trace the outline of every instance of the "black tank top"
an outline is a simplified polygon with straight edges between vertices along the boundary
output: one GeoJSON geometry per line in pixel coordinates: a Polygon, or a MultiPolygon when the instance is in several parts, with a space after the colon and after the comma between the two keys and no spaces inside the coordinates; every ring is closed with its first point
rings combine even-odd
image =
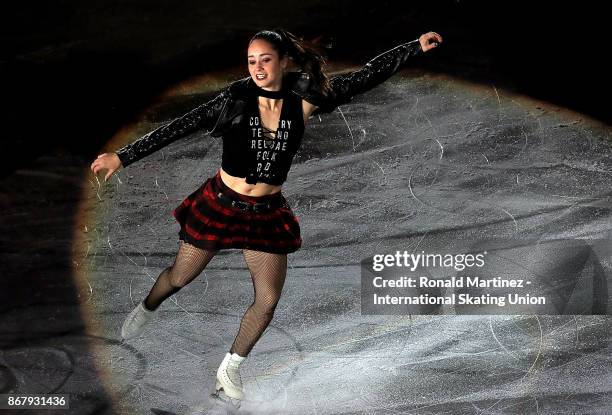
{"type": "Polygon", "coordinates": [[[294,157],[300,146],[304,131],[304,124],[302,104],[302,97],[291,91],[287,91],[283,98],[278,126],[262,126],[257,93],[249,95],[239,128],[232,129],[223,136],[222,169],[232,176],[245,178],[247,183],[252,184],[262,182],[274,185],[281,185],[286,179],[294,157]]]}

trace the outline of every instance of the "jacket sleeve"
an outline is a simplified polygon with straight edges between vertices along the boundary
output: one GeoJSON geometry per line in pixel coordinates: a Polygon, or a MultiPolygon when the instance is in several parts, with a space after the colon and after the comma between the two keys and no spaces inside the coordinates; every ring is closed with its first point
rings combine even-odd
{"type": "Polygon", "coordinates": [[[213,98],[207,102],[200,105],[187,113],[152,131],[146,134],[140,138],[116,151],[116,153],[121,161],[123,168],[146,156],[162,148],[182,137],[201,128],[212,129],[215,125],[222,111],[227,98],[229,94],[229,87],[222,90],[213,98]]]}
{"type": "Polygon", "coordinates": [[[399,45],[375,57],[365,64],[361,69],[346,74],[334,76],[330,81],[331,92],[327,101],[320,106],[321,112],[331,112],[338,106],[348,103],[357,95],[367,91],[382,83],[398,71],[404,63],[414,56],[421,54],[422,50],[418,39],[399,45]]]}

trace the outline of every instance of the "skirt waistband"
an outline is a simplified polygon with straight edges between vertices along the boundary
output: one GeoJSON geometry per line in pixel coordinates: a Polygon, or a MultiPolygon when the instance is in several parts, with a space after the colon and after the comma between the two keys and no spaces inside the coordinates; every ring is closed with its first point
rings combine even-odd
{"type": "Polygon", "coordinates": [[[251,203],[258,203],[267,202],[273,204],[282,204],[285,200],[283,195],[281,191],[277,192],[273,194],[258,196],[251,196],[242,194],[235,191],[226,185],[221,179],[220,170],[218,170],[214,178],[213,184],[215,184],[216,189],[222,192],[226,195],[233,199],[251,203]]]}

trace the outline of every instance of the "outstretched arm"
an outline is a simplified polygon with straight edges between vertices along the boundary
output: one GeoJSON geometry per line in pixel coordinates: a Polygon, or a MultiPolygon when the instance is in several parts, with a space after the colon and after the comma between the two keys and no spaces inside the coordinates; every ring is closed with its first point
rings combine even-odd
{"type": "Polygon", "coordinates": [[[205,103],[200,105],[182,116],[177,118],[166,124],[148,133],[137,140],[127,145],[116,151],[116,153],[124,167],[152,153],[178,139],[200,128],[212,129],[217,121],[225,103],[229,93],[226,87],[212,99],[205,103]]]}
{"type": "Polygon", "coordinates": [[[90,169],[97,178],[97,172],[106,170],[104,181],[108,180],[121,166],[125,167],[199,128],[213,129],[222,112],[230,93],[229,86],[222,90],[211,100],[195,108],[189,112],[150,132],[133,142],[114,152],[100,154],[91,164],[90,169]]]}
{"type": "Polygon", "coordinates": [[[373,58],[360,69],[346,74],[335,76],[330,80],[331,88],[330,100],[320,107],[321,112],[330,112],[338,106],[348,103],[357,95],[367,91],[380,84],[389,78],[394,74],[412,57],[420,54],[436,47],[442,41],[442,37],[438,34],[434,32],[429,32],[422,35],[417,39],[397,46],[373,58]]]}

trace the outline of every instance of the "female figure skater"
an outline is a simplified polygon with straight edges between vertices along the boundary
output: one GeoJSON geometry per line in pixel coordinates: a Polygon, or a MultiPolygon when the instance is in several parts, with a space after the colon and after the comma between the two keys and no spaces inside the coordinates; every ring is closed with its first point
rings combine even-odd
{"type": "Polygon", "coordinates": [[[140,335],[146,325],[156,314],[162,302],[197,277],[220,249],[241,248],[254,285],[254,300],[243,315],[236,338],[217,371],[216,392],[222,390],[231,398],[242,399],[244,395],[239,367],[271,321],[284,284],[287,267],[287,254],[298,250],[302,243],[299,224],[280,190],[299,147],[307,120],[315,112],[331,112],[339,105],[347,103],[356,95],[372,88],[392,76],[408,58],[436,47],[443,39],[435,32],[425,33],[416,40],[402,44],[375,57],[359,70],[329,79],[323,71],[324,59],[315,48],[286,31],[278,29],[259,31],[249,41],[247,56],[249,77],[234,82],[223,89],[211,100],[115,152],[102,154],[90,165],[93,173],[106,169],[105,182],[120,166],[124,167],[198,129],[206,128],[211,135],[223,137],[222,167],[196,191],[187,197],[172,213],[180,225],[178,252],[173,264],[162,271],[146,298],[128,315],[121,330],[122,338],[127,339],[140,335]],[[299,67],[300,71],[288,71],[290,59],[299,67]]]}

